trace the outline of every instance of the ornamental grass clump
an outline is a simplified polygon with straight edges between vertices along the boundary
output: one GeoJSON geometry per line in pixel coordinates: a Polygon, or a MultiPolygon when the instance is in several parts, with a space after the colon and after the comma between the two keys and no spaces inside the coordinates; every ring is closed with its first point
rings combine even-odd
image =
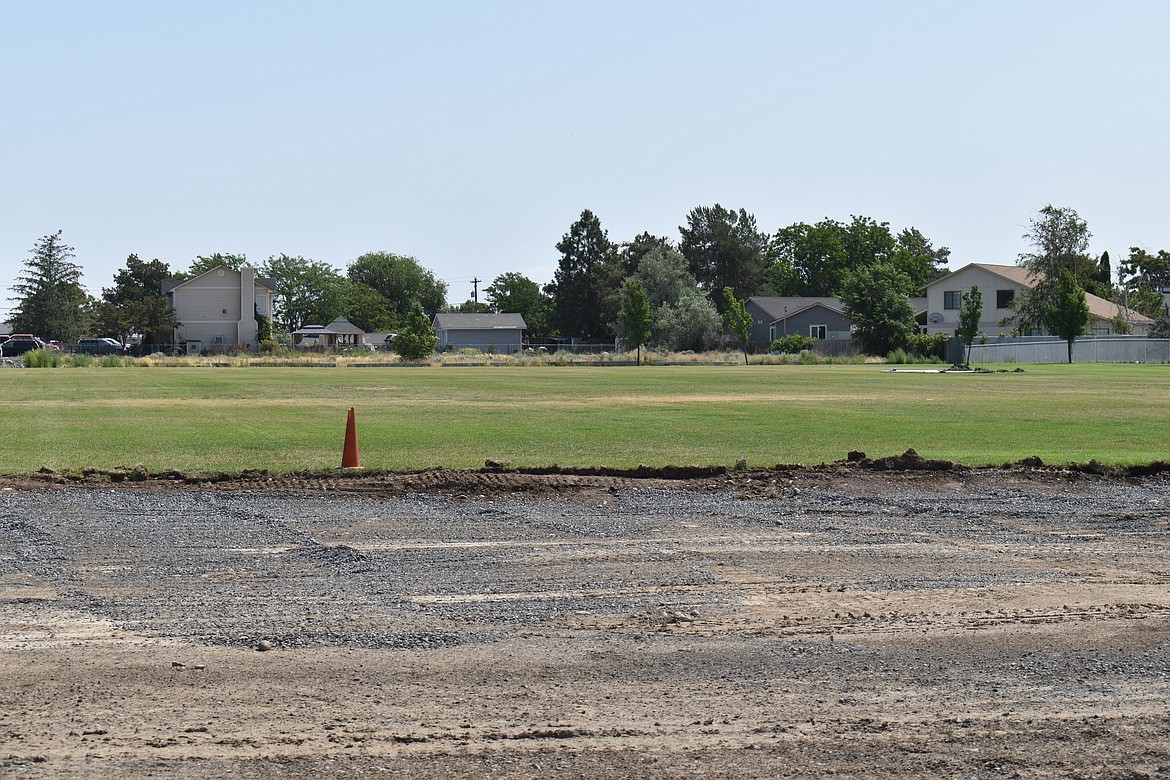
{"type": "Polygon", "coordinates": [[[60,366],[62,362],[62,358],[59,352],[54,350],[38,349],[24,353],[23,361],[26,368],[55,368],[60,366]]]}

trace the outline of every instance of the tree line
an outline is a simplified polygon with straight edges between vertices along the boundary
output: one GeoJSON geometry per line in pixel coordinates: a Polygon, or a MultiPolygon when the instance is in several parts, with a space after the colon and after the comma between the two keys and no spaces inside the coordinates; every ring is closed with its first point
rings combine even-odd
{"type": "MultiPolygon", "coordinates": [[[[644,232],[626,241],[612,241],[597,215],[586,208],[556,244],[557,268],[551,282],[543,286],[516,271],[498,275],[484,290],[484,299],[447,305],[447,285],[413,257],[385,252],[364,253],[341,271],[328,262],[280,253],[257,265],[257,272],[275,284],[274,327],[277,336],[343,316],[367,332],[396,331],[417,304],[429,317],[441,311],[519,313],[526,319],[528,337],[575,337],[587,342],[625,342],[672,350],[706,350],[721,340],[729,308],[751,296],[838,296],[858,323],[863,349],[881,355],[913,332],[913,313],[905,299],[917,294],[922,286],[946,274],[950,252],[912,226],[895,232],[888,223],[864,216],[789,225],[770,233],[760,229],[752,213],[716,205],[692,208],[675,238],[644,232]]],[[[168,341],[175,320],[160,289],[167,278],[191,278],[220,265],[237,269],[247,261],[242,254],[218,253],[197,257],[186,270],[173,270],[162,259],[144,261],[132,253],[99,297],[90,297],[80,285],[81,269],[59,231],[38,241],[15,284],[13,328],[69,343],[82,335],[143,336],[147,343],[168,341]]],[[[1156,318],[1165,314],[1159,287],[1170,286],[1170,253],[1132,249],[1113,277],[1108,253],[1093,258],[1087,251],[1090,232],[1075,211],[1047,206],[1024,236],[1035,249],[1018,260],[1049,280],[1017,304],[1020,323],[1042,323],[1063,269],[1069,273],[1072,285],[1156,318]]]]}

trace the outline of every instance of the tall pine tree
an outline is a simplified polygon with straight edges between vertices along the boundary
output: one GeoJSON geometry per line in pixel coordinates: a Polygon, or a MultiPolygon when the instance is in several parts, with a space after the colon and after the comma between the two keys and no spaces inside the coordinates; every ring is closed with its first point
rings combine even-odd
{"type": "Polygon", "coordinates": [[[16,306],[12,320],[14,332],[27,332],[48,340],[59,340],[67,343],[74,342],[82,335],[88,316],[86,310],[87,296],[80,284],[81,267],[72,262],[75,249],[63,242],[61,230],[38,240],[25,263],[25,271],[11,288],[16,295],[16,306]]]}

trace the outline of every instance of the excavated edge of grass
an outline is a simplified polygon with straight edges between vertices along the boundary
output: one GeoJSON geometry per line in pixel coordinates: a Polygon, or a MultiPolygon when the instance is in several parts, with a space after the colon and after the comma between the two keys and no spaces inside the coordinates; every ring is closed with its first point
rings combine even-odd
{"type": "Polygon", "coordinates": [[[32,474],[0,476],[0,484],[8,487],[130,485],[256,487],[275,482],[283,490],[301,483],[307,489],[320,482],[373,484],[394,479],[409,479],[409,492],[451,492],[465,482],[478,491],[523,492],[532,488],[521,481],[510,482],[507,478],[576,477],[671,483],[678,487],[705,486],[713,479],[737,475],[759,483],[780,475],[790,478],[803,474],[847,474],[851,472],[983,472],[997,470],[1057,475],[1087,475],[1122,479],[1152,477],[1170,473],[1170,462],[1159,460],[1146,463],[1116,466],[1106,465],[1094,459],[1084,463],[1046,464],[1037,455],[996,466],[969,466],[951,461],[922,458],[913,448],[900,455],[873,459],[858,451],[851,451],[844,459],[816,465],[790,464],[749,468],[744,460],[732,466],[639,466],[631,468],[542,466],[513,468],[508,462],[488,460],[482,468],[461,470],[438,467],[405,471],[378,469],[353,469],[307,470],[285,473],[271,472],[267,469],[206,473],[171,470],[152,472],[142,466],[60,471],[44,468],[32,474]],[[481,475],[501,475],[496,483],[482,482],[481,475]]]}

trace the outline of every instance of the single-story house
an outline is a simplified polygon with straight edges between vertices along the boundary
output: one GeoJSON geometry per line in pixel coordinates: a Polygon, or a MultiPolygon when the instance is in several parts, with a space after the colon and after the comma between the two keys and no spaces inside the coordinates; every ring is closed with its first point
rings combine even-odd
{"type": "Polygon", "coordinates": [[[172,335],[172,342],[192,355],[205,351],[222,352],[232,347],[255,351],[259,348],[257,316],[271,322],[273,296],[277,287],[272,280],[256,276],[255,269],[243,265],[238,271],[226,266],[219,266],[190,279],[166,279],[161,286],[161,293],[166,296],[177,322],[172,335]]]}
{"type": "Polygon", "coordinates": [[[522,315],[515,313],[485,314],[443,313],[435,316],[432,326],[438,340],[436,346],[439,351],[451,348],[465,348],[504,354],[515,353],[521,351],[523,334],[526,327],[522,315]]]}
{"type": "Polygon", "coordinates": [[[365,331],[353,324],[343,317],[338,317],[327,326],[313,325],[306,325],[290,334],[293,346],[302,348],[317,347],[342,350],[355,348],[364,345],[365,331]]]}
{"type": "MultiPolygon", "coordinates": [[[[752,327],[749,343],[758,349],[765,349],[775,340],[784,336],[798,334],[817,340],[847,341],[851,339],[854,322],[846,313],[844,303],[836,297],[808,297],[786,296],[774,297],[756,296],[748,299],[745,308],[752,317],[752,327]]],[[[926,298],[910,298],[920,324],[925,321],[926,298]]]]}
{"type": "MultiPolygon", "coordinates": [[[[983,313],[980,322],[980,332],[988,336],[1009,336],[1018,326],[1011,305],[1016,296],[1036,285],[1036,278],[1032,272],[1022,266],[972,263],[924,286],[927,303],[926,332],[954,334],[958,329],[962,294],[968,292],[972,286],[978,286],[982,297],[983,313]]],[[[1153,322],[1150,318],[1092,294],[1085,293],[1090,315],[1088,332],[1097,335],[1114,335],[1116,320],[1127,321],[1131,335],[1146,335],[1153,322]]],[[[1019,335],[1031,336],[1048,335],[1041,329],[1019,335]]]]}
{"type": "Polygon", "coordinates": [[[752,317],[752,327],[749,342],[765,347],[773,341],[788,335],[801,335],[816,339],[846,340],[850,338],[853,322],[845,315],[843,303],[836,297],[775,297],[753,296],[746,301],[745,308],[752,317]]]}

